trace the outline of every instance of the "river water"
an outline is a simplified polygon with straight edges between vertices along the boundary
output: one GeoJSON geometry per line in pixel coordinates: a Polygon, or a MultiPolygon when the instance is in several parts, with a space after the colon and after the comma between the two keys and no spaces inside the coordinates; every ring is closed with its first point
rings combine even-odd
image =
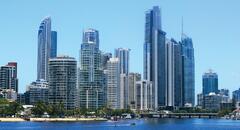
{"type": "Polygon", "coordinates": [[[128,120],[124,120],[116,122],[109,121],[97,122],[16,122],[12,123],[8,122],[0,122],[0,130],[240,130],[240,119],[239,121],[235,120],[213,119],[195,119],[191,118],[193,119],[150,119],[128,120]]]}

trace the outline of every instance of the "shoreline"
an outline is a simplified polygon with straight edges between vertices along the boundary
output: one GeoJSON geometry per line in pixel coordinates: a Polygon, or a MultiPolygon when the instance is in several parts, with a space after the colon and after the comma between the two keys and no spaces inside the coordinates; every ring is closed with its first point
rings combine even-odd
{"type": "MultiPolygon", "coordinates": [[[[31,118],[27,119],[21,118],[0,118],[0,122],[80,122],[97,121],[109,121],[108,119],[104,118],[31,118]]],[[[175,117],[171,117],[177,119],[190,119],[192,118],[185,117],[179,118],[175,117]]],[[[168,119],[168,118],[149,118],[152,119],[168,119]]],[[[224,119],[222,118],[211,118],[214,119],[224,119]]],[[[210,118],[201,118],[204,119],[212,119],[210,118]]],[[[147,118],[141,118],[144,119],[149,119],[147,118]]],[[[194,118],[198,118],[196,117],[191,117],[194,118]]],[[[135,119],[134,117],[133,119],[135,119]]],[[[170,117],[169,120],[170,119],[171,119],[170,117]]]]}
{"type": "Polygon", "coordinates": [[[83,121],[108,121],[108,119],[104,118],[30,118],[30,121],[35,122],[76,122],[80,121],[78,122],[83,121]]]}
{"type": "Polygon", "coordinates": [[[28,122],[26,121],[35,122],[79,122],[84,121],[82,122],[87,121],[108,121],[108,119],[104,118],[31,118],[28,120],[27,120],[23,118],[0,118],[0,122],[28,122]]]}
{"type": "Polygon", "coordinates": [[[0,118],[0,122],[22,122],[27,121],[22,118],[0,118]]]}

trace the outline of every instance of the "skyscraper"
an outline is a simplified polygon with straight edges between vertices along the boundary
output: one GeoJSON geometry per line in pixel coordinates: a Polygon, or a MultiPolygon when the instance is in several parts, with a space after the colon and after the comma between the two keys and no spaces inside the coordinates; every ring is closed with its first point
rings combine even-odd
{"type": "Polygon", "coordinates": [[[182,46],[180,42],[177,42],[173,39],[170,40],[174,43],[174,85],[175,83],[174,90],[174,106],[181,107],[184,105],[184,97],[183,99],[184,91],[184,83],[183,60],[182,50],[182,46]]]}
{"type": "Polygon", "coordinates": [[[182,96],[183,94],[183,80],[182,63],[182,59],[181,44],[177,42],[173,39],[166,41],[166,54],[167,58],[166,59],[167,63],[166,80],[167,78],[166,96],[166,106],[174,106],[181,107],[183,103],[182,104],[183,100],[182,96]]]}
{"type": "Polygon", "coordinates": [[[7,90],[5,89],[16,91],[14,92],[18,92],[18,85],[17,70],[17,63],[15,62],[9,62],[7,65],[3,66],[0,67],[0,89],[4,89],[7,90]]]}
{"type": "Polygon", "coordinates": [[[49,17],[45,17],[47,18],[43,19],[39,27],[38,34],[38,50],[37,67],[37,80],[44,79],[44,80],[48,80],[48,62],[49,58],[55,58],[57,55],[57,32],[55,31],[51,31],[51,18],[49,17]]]}
{"type": "Polygon", "coordinates": [[[106,76],[107,74],[107,104],[110,108],[115,109],[120,109],[120,100],[123,100],[121,99],[120,98],[120,67],[120,63],[118,58],[110,58],[107,63],[106,76]]]}
{"type": "Polygon", "coordinates": [[[57,32],[55,31],[51,31],[51,52],[50,57],[53,58],[57,57],[57,32]]]}
{"type": "Polygon", "coordinates": [[[49,60],[49,104],[56,105],[60,103],[62,103],[67,110],[76,108],[77,107],[76,104],[77,98],[76,100],[77,88],[77,62],[74,58],[66,56],[63,56],[59,57],[53,58],[49,60]]]}
{"type": "Polygon", "coordinates": [[[83,43],[81,44],[80,57],[79,79],[79,92],[80,106],[81,108],[96,109],[105,105],[106,98],[105,95],[106,90],[106,86],[104,86],[104,77],[103,70],[101,66],[101,53],[99,49],[99,38],[98,31],[93,29],[88,29],[84,31],[83,36],[83,43]]]}
{"type": "Polygon", "coordinates": [[[207,71],[209,72],[204,73],[202,77],[203,89],[203,95],[207,95],[212,92],[212,93],[216,93],[217,95],[218,91],[218,77],[217,73],[215,73],[211,70],[207,71]]]}
{"type": "Polygon", "coordinates": [[[42,79],[47,80],[48,76],[48,61],[50,57],[51,53],[51,19],[50,17],[46,17],[41,23],[39,27],[38,34],[38,51],[37,68],[37,79],[42,79]]]}
{"type": "Polygon", "coordinates": [[[130,49],[118,48],[119,49],[115,49],[115,57],[119,59],[120,67],[120,96],[121,101],[120,102],[120,108],[122,109],[126,109],[128,106],[128,94],[129,96],[128,91],[129,93],[128,86],[128,82],[129,66],[129,57],[130,49]]]}
{"type": "Polygon", "coordinates": [[[183,72],[184,80],[183,85],[184,83],[183,96],[184,101],[183,104],[185,105],[190,104],[192,106],[196,105],[195,104],[195,66],[194,55],[194,51],[192,39],[188,37],[184,34],[182,34],[181,42],[182,44],[183,62],[183,72]]]}
{"type": "Polygon", "coordinates": [[[145,32],[144,53],[144,79],[150,81],[152,81],[153,87],[153,97],[155,97],[154,102],[154,108],[158,110],[158,106],[165,106],[165,101],[166,101],[165,97],[166,87],[166,64],[165,53],[166,55],[165,48],[165,38],[166,32],[162,31],[161,24],[161,15],[159,7],[155,6],[153,8],[146,12],[145,17],[145,32]]]}

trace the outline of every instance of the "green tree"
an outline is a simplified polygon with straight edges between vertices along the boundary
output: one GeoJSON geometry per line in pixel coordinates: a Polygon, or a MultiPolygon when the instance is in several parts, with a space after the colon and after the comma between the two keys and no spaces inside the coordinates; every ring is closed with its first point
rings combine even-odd
{"type": "Polygon", "coordinates": [[[48,106],[47,111],[50,116],[55,117],[61,117],[65,116],[66,110],[65,111],[64,105],[61,101],[59,104],[49,105],[48,106]]]}
{"type": "Polygon", "coordinates": [[[5,111],[7,115],[11,115],[9,116],[15,115],[19,112],[24,110],[23,106],[16,102],[10,102],[8,107],[4,108],[7,110],[5,111]]]}
{"type": "Polygon", "coordinates": [[[44,103],[40,101],[41,102],[37,102],[32,110],[32,113],[38,117],[41,117],[46,111],[47,113],[47,107],[44,103]]]}
{"type": "Polygon", "coordinates": [[[222,117],[226,115],[227,115],[232,112],[230,109],[223,109],[224,110],[220,110],[218,113],[218,116],[222,117]]]}

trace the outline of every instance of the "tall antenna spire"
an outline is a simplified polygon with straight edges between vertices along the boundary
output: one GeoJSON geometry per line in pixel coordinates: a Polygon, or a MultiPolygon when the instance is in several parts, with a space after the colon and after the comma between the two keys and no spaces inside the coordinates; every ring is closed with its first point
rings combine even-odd
{"type": "Polygon", "coordinates": [[[183,15],[182,17],[182,23],[181,27],[182,29],[180,30],[183,32],[181,32],[183,36],[184,31],[183,28],[184,23],[183,25],[183,15]]]}

